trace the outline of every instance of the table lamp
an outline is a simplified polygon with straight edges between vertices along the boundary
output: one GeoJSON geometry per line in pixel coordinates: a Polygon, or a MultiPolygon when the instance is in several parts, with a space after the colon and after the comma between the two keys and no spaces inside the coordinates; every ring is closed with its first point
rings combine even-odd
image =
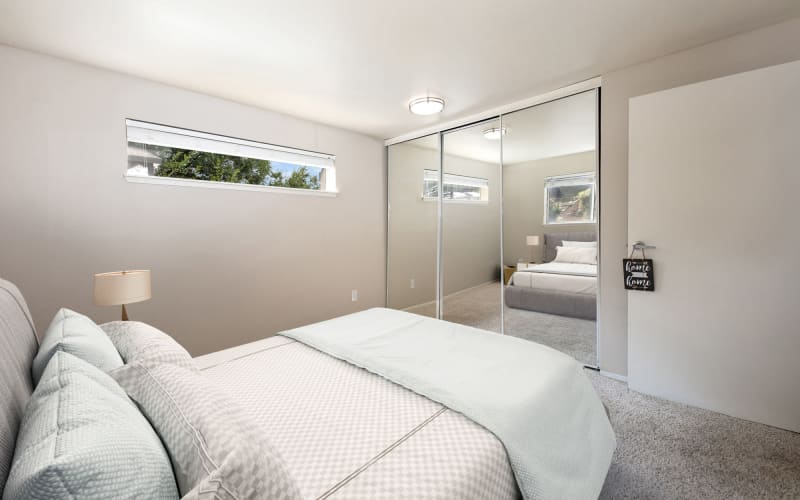
{"type": "Polygon", "coordinates": [[[126,305],[151,299],[151,270],[128,270],[94,274],[94,305],[103,306],[122,305],[121,318],[124,322],[128,320],[126,305]]]}
{"type": "MultiPolygon", "coordinates": [[[[540,239],[538,235],[528,235],[530,236],[526,236],[526,244],[531,247],[538,246],[540,243],[540,239]]],[[[533,253],[533,249],[531,249],[531,262],[534,262],[533,253]]]]}

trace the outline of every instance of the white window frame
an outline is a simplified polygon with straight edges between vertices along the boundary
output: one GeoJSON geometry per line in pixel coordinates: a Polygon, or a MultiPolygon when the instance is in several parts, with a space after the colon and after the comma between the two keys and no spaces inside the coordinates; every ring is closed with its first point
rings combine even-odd
{"type": "Polygon", "coordinates": [[[565,225],[596,224],[597,202],[597,195],[596,172],[584,172],[582,173],[545,177],[544,182],[544,203],[543,224],[547,226],[565,225]],[[592,185],[592,190],[590,216],[590,220],[586,221],[574,221],[552,222],[548,222],[549,206],[549,189],[555,187],[577,186],[575,185],[592,185]]]}
{"type": "Polygon", "coordinates": [[[166,177],[132,175],[125,172],[124,177],[128,182],[137,183],[170,185],[205,188],[269,192],[291,194],[333,197],[338,194],[336,179],[335,155],[292,148],[169,126],[130,119],[126,119],[127,142],[143,143],[149,145],[169,147],[286,163],[323,169],[319,190],[226,182],[166,177]]]}
{"type": "MultiPolygon", "coordinates": [[[[443,202],[457,204],[484,205],[488,204],[489,200],[489,179],[444,173],[443,178],[444,184],[477,187],[481,188],[481,199],[476,200],[443,198],[443,202]]],[[[422,199],[425,201],[437,201],[439,196],[425,196],[425,182],[429,180],[435,180],[438,184],[439,180],[439,170],[423,169],[423,188],[422,199]]]]}

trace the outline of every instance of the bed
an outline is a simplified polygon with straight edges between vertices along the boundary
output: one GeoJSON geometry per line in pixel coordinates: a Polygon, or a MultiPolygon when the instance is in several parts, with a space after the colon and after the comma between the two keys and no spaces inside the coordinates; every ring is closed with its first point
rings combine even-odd
{"type": "Polygon", "coordinates": [[[556,256],[557,248],[565,241],[588,242],[596,241],[596,232],[568,232],[566,233],[548,233],[544,235],[544,263],[515,271],[504,290],[505,304],[509,307],[563,316],[592,320],[596,320],[597,266],[588,264],[558,263],[553,261],[556,256]]]}
{"type": "MultiPolygon", "coordinates": [[[[224,433],[244,422],[252,439],[267,438],[293,478],[294,496],[281,494],[273,498],[359,499],[432,498],[487,499],[552,498],[554,490],[574,498],[592,498],[598,495],[614,449],[614,438],[602,406],[578,364],[560,353],[527,341],[517,350],[493,342],[497,352],[485,348],[485,339],[501,337],[483,331],[402,312],[378,308],[281,333],[275,336],[189,360],[204,389],[191,395],[192,404],[205,397],[227,397],[225,404],[212,400],[199,405],[206,413],[229,411],[224,433]],[[486,372],[538,373],[532,394],[548,394],[547,399],[528,398],[510,399],[515,390],[509,378],[507,391],[498,391],[486,372]],[[532,412],[519,421],[483,415],[479,409],[484,399],[490,414],[502,407],[530,406],[532,412]],[[521,430],[531,438],[531,445],[521,448],[510,435],[521,430]],[[472,394],[453,395],[453,388],[464,382],[475,387],[472,394]],[[421,369],[403,375],[397,366],[414,365],[416,359],[421,369]],[[535,358],[533,363],[522,363],[525,348],[535,358]],[[564,477],[548,485],[550,472],[564,477]],[[444,370],[443,357],[454,358],[444,370]],[[439,360],[420,353],[439,353],[439,360]],[[516,357],[510,362],[499,359],[506,355],[516,357]],[[422,339],[428,345],[413,347],[422,339]]],[[[31,367],[41,350],[25,300],[13,284],[0,280],[0,492],[6,485],[21,450],[13,451],[25,427],[27,402],[36,398],[37,387],[31,376],[31,367]]],[[[160,335],[182,349],[164,333],[138,322],[114,322],[99,326],[114,341],[125,364],[114,372],[136,365],[125,343],[160,335]]],[[[127,391],[167,446],[179,489],[183,493],[177,455],[169,445],[170,435],[159,427],[136,391],[127,391]]],[[[158,353],[150,369],[165,367],[174,361],[175,352],[158,353]]],[[[205,429],[204,446],[215,447],[214,425],[205,429]]],[[[160,342],[149,342],[143,352],[160,350],[160,342]]],[[[265,496],[253,494],[219,498],[256,498],[265,496]]],[[[206,498],[193,490],[183,498],[206,498]]],[[[125,379],[113,377],[128,390],[125,379]]],[[[222,443],[233,439],[226,433],[222,443]]]]}

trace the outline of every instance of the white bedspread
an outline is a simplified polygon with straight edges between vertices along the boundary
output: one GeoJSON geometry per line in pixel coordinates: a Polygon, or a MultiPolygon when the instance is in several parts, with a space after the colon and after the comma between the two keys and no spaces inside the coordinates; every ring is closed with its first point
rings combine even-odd
{"type": "Polygon", "coordinates": [[[288,331],[281,334],[380,375],[463,414],[492,432],[503,443],[523,497],[527,499],[596,499],[601,491],[615,446],[614,434],[598,396],[579,363],[567,355],[533,342],[395,310],[376,308],[288,331]]]}
{"type": "Polygon", "coordinates": [[[548,290],[552,290],[591,295],[597,295],[597,265],[550,262],[533,266],[523,270],[516,271],[512,276],[509,284],[516,286],[548,290]]]}

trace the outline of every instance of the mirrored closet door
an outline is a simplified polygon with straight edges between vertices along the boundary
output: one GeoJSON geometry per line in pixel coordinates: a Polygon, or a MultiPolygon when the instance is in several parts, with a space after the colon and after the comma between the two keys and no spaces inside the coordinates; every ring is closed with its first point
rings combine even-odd
{"type": "Polygon", "coordinates": [[[388,235],[387,306],[529,340],[561,350],[587,365],[597,366],[597,293],[599,240],[598,147],[599,90],[594,89],[388,147],[388,235]]]}
{"type": "Polygon", "coordinates": [[[387,307],[401,309],[432,317],[437,317],[437,268],[439,209],[437,188],[440,168],[439,135],[435,134],[388,147],[388,209],[389,217],[387,241],[387,307]]]}
{"type": "Polygon", "coordinates": [[[508,114],[503,116],[503,250],[507,281],[504,291],[504,333],[537,342],[565,352],[587,365],[597,365],[596,348],[596,329],[599,208],[597,186],[598,90],[592,90],[508,114]]]}
{"type": "Polygon", "coordinates": [[[501,211],[500,120],[494,119],[444,133],[442,137],[442,158],[443,180],[442,203],[442,319],[500,333],[502,328],[502,294],[500,246],[501,211]]]}

